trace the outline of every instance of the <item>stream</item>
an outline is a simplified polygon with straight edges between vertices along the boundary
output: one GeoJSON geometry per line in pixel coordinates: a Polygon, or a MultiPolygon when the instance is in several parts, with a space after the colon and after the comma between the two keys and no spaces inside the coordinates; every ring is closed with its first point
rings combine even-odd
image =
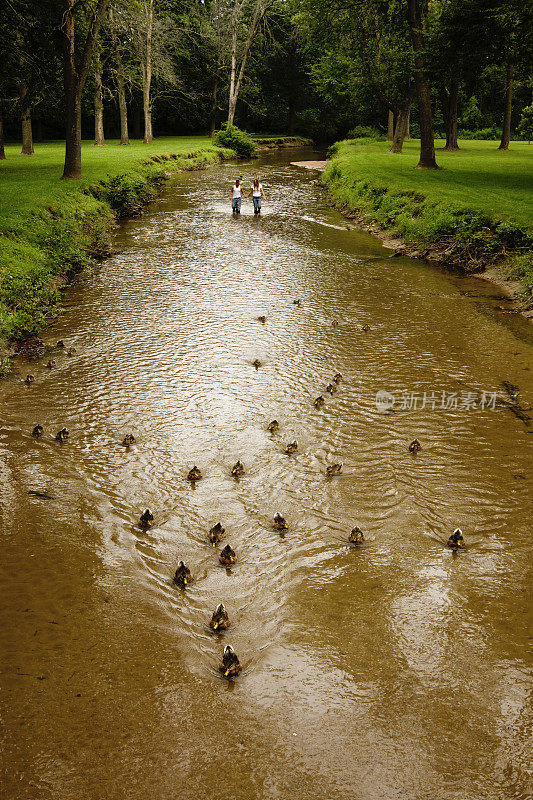
{"type": "Polygon", "coordinates": [[[531,520],[533,427],[510,413],[502,380],[519,387],[522,406],[533,404],[533,338],[529,324],[511,312],[496,287],[393,254],[330,208],[313,175],[289,162],[316,157],[309,148],[266,153],[260,160],[176,175],[144,216],[119,226],[115,254],[65,294],[63,315],[43,333],[50,350],[42,359],[17,362],[13,375],[0,383],[2,599],[0,606],[2,797],[11,800],[434,800],[525,800],[531,797],[531,520]],[[242,174],[246,188],[259,173],[267,198],[258,217],[247,199],[239,216],[232,216],[229,195],[232,179],[242,174]],[[220,565],[207,531],[220,520],[238,561],[230,570],[220,565]],[[224,679],[218,669],[225,644],[232,644],[244,670],[233,682],[224,679]],[[215,635],[207,624],[221,601],[232,619],[229,630],[215,635]],[[189,567],[194,581],[183,590],[171,582],[179,559],[189,567]],[[446,547],[446,540],[458,526],[467,544],[459,553],[446,547]],[[143,532],[137,521],[147,507],[154,515],[154,526],[143,532]],[[365,533],[362,546],[350,546],[346,539],[356,525],[365,533]],[[276,512],[285,516],[289,528],[282,535],[271,525],[276,512]],[[324,391],[337,371],[344,377],[334,395],[324,391]],[[191,486],[185,476],[197,464],[204,478],[191,486]],[[239,458],[246,473],[237,481],[230,471],[239,458]],[[341,475],[327,477],[327,465],[343,463],[341,475]],[[53,438],[65,426],[71,434],[63,444],[53,438]],[[129,432],[137,442],[128,449],[120,443],[129,432]],[[42,438],[30,436],[37,422],[45,428],[42,438]],[[297,453],[286,455],[283,447],[297,440],[297,453]],[[408,452],[415,437],[423,446],[419,453],[408,452]],[[266,428],[276,418],[278,432],[266,428]]]}

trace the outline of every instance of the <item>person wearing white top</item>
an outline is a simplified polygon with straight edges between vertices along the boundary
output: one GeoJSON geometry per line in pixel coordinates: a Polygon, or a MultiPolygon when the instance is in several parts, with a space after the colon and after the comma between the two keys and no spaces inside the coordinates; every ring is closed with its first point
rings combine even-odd
{"type": "Polygon", "coordinates": [[[233,213],[240,214],[241,208],[242,191],[242,187],[239,179],[236,179],[231,191],[232,209],[233,213]]]}
{"type": "Polygon", "coordinates": [[[261,206],[262,198],[266,198],[263,189],[262,184],[260,183],[258,178],[255,178],[250,192],[245,197],[249,197],[252,193],[254,209],[254,214],[259,214],[261,210],[261,206]]]}

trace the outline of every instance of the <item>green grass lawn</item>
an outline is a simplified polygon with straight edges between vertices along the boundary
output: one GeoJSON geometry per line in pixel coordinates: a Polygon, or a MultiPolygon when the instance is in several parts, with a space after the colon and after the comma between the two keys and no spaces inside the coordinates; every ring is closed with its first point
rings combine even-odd
{"type": "Polygon", "coordinates": [[[529,145],[525,142],[512,142],[508,151],[498,151],[498,141],[459,141],[460,151],[446,152],[439,149],[445,143],[441,141],[436,142],[436,155],[440,170],[415,170],[419,155],[419,140],[411,140],[404,143],[403,154],[389,154],[389,143],[378,142],[355,144],[341,143],[335,160],[340,166],[343,180],[354,179],[367,180],[373,184],[386,186],[390,190],[411,190],[420,192],[432,200],[461,208],[466,208],[482,212],[495,219],[511,220],[533,231],[533,144],[529,145]]]}
{"type": "Polygon", "coordinates": [[[80,187],[131,170],[140,161],[153,155],[169,152],[174,153],[186,153],[198,149],[216,151],[207,135],[191,137],[169,137],[156,139],[152,144],[146,145],[137,139],[128,146],[120,146],[117,141],[109,141],[105,147],[95,147],[88,140],[82,143],[82,181],[61,180],[65,148],[64,142],[53,142],[35,145],[35,155],[22,157],[19,144],[6,146],[6,161],[0,161],[0,231],[11,231],[19,229],[26,224],[28,217],[44,208],[69,205],[79,198],[80,187]]]}

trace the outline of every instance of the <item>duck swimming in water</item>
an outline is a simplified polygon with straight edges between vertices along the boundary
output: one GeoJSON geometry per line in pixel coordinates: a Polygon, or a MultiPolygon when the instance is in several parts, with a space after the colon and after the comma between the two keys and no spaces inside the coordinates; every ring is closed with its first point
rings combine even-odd
{"type": "Polygon", "coordinates": [[[231,566],[235,564],[237,560],[236,554],[229,544],[219,553],[219,559],[220,563],[224,566],[231,566]]]}
{"type": "Polygon", "coordinates": [[[213,614],[209,624],[210,628],[215,631],[219,631],[226,630],[230,625],[230,619],[224,605],[221,602],[217,607],[213,614]]]}
{"type": "Polygon", "coordinates": [[[133,434],[127,434],[124,438],[122,442],[123,446],[128,447],[135,443],[135,438],[133,434]]]}
{"type": "Polygon", "coordinates": [[[71,356],[75,354],[77,352],[75,348],[68,349],[67,356],[71,356]]]}
{"type": "Polygon", "coordinates": [[[267,427],[267,430],[272,433],[278,430],[279,428],[279,422],[276,420],[272,420],[267,427]]]}
{"type": "Polygon", "coordinates": [[[35,379],[34,375],[30,374],[28,374],[25,379],[25,383],[28,384],[34,383],[35,379]]]}
{"type": "Polygon", "coordinates": [[[187,480],[191,482],[195,482],[203,478],[201,471],[197,466],[194,466],[189,472],[187,476],[187,480]]]}
{"type": "Polygon", "coordinates": [[[58,340],[56,346],[58,348],[63,349],[65,346],[63,340],[58,340]]]}
{"type": "Polygon", "coordinates": [[[261,315],[257,317],[257,320],[262,323],[265,323],[266,321],[266,317],[265,315],[261,315]]]}
{"type": "Polygon", "coordinates": [[[333,380],[337,385],[342,382],[343,378],[343,377],[341,373],[336,373],[333,378],[333,380]]]}
{"type": "Polygon", "coordinates": [[[185,587],[189,583],[192,581],[191,571],[186,567],[183,561],[180,561],[176,570],[173,580],[175,584],[181,587],[185,587]]]}
{"type": "Polygon", "coordinates": [[[367,324],[366,324],[360,329],[364,332],[366,332],[370,331],[370,326],[367,324]]]}
{"type": "Polygon", "coordinates": [[[217,522],[209,531],[208,536],[210,543],[214,546],[219,543],[224,536],[226,530],[222,526],[220,522],[217,522]]]}
{"type": "Polygon", "coordinates": [[[258,368],[262,366],[262,362],[258,359],[255,359],[252,363],[252,364],[258,371],[258,368]]]}
{"type": "Polygon", "coordinates": [[[298,448],[298,444],[297,441],[292,441],[294,442],[288,443],[284,449],[284,453],[288,455],[291,455],[297,452],[298,448]]]}
{"type": "Polygon", "coordinates": [[[363,533],[360,528],[356,526],[350,533],[349,538],[348,536],[348,541],[353,544],[358,545],[362,544],[365,540],[365,537],[363,533]]]}
{"type": "Polygon", "coordinates": [[[342,463],[334,463],[336,464],[329,465],[326,469],[326,474],[329,476],[333,476],[338,475],[341,473],[343,465],[342,463]]]}
{"type": "Polygon", "coordinates": [[[235,677],[241,672],[242,668],[235,652],[231,646],[227,645],[224,649],[222,663],[219,668],[220,672],[227,678],[235,677]]]}
{"type": "Polygon", "coordinates": [[[302,301],[299,299],[295,299],[294,301],[293,299],[293,304],[299,307],[301,307],[302,301]]]}
{"type": "Polygon", "coordinates": [[[331,383],[326,387],[326,391],[331,394],[337,392],[337,387],[336,383],[331,383]]]}
{"type": "Polygon", "coordinates": [[[44,432],[44,427],[39,424],[37,424],[33,429],[31,434],[34,438],[38,438],[42,436],[44,432]]]}
{"type": "Polygon", "coordinates": [[[460,549],[465,547],[465,543],[461,529],[457,528],[449,538],[447,542],[448,547],[455,550],[460,549]]]}
{"type": "Polygon", "coordinates": [[[152,527],[154,519],[152,512],[147,508],[143,513],[140,518],[140,527],[144,529],[148,529],[152,527]]]}
{"type": "Polygon", "coordinates": [[[419,452],[422,448],[422,447],[418,439],[414,439],[409,446],[409,451],[413,453],[419,452]]]}
{"type": "Polygon", "coordinates": [[[55,361],[54,360],[50,360],[46,365],[47,368],[50,369],[54,368],[56,365],[55,361]]]}
{"type": "Polygon", "coordinates": [[[332,322],[332,326],[333,328],[337,328],[338,326],[338,320],[336,319],[335,318],[332,322]]]}
{"type": "Polygon", "coordinates": [[[318,408],[322,407],[325,403],[325,399],[321,394],[320,396],[316,398],[313,404],[316,408],[318,408]]]}
{"type": "Polygon", "coordinates": [[[288,525],[284,517],[278,513],[274,516],[273,525],[274,529],[281,531],[288,530],[288,525]]]}
{"type": "Polygon", "coordinates": [[[65,428],[63,428],[56,434],[55,439],[58,441],[62,442],[68,439],[69,437],[69,431],[65,428]]]}
{"type": "Polygon", "coordinates": [[[231,470],[231,474],[234,478],[238,478],[244,475],[245,471],[245,470],[244,466],[240,460],[238,460],[231,470]]]}

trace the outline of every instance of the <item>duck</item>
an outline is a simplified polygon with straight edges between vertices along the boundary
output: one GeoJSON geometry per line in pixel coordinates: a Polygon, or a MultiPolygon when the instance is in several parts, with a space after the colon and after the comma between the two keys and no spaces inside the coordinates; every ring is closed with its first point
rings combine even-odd
{"type": "Polygon", "coordinates": [[[325,399],[321,394],[320,396],[316,398],[313,404],[316,408],[318,408],[322,407],[325,403],[325,399]]]}
{"type": "Polygon", "coordinates": [[[49,369],[51,369],[55,367],[56,365],[55,361],[53,360],[51,360],[47,362],[46,367],[49,369]]]}
{"type": "Polygon", "coordinates": [[[230,625],[230,619],[225,607],[221,602],[217,607],[213,613],[212,617],[209,624],[210,628],[214,631],[219,631],[226,630],[230,625]]]}
{"type": "Polygon", "coordinates": [[[294,301],[293,299],[293,304],[296,306],[301,307],[302,302],[301,299],[295,299],[294,301]]]}
{"type": "Polygon", "coordinates": [[[273,420],[267,425],[267,430],[272,433],[278,430],[279,428],[279,423],[277,420],[273,420]]]}
{"type": "Polygon", "coordinates": [[[141,528],[147,529],[152,527],[154,519],[152,512],[147,508],[143,513],[140,518],[140,522],[139,523],[141,528]]]}
{"type": "Polygon", "coordinates": [[[188,481],[193,482],[200,480],[203,476],[199,468],[195,465],[188,473],[187,478],[188,481]]]}
{"type": "Polygon", "coordinates": [[[231,645],[226,645],[223,652],[222,663],[219,668],[225,678],[231,678],[236,676],[241,672],[242,668],[239,659],[231,645]]]}
{"type": "Polygon", "coordinates": [[[238,478],[245,474],[245,470],[244,466],[240,460],[238,460],[231,470],[231,474],[234,478],[238,478]]]}
{"type": "Polygon", "coordinates": [[[75,348],[70,348],[67,353],[67,357],[68,355],[69,357],[75,355],[77,351],[76,350],[75,348]]]}
{"type": "Polygon", "coordinates": [[[231,566],[235,564],[237,560],[236,554],[229,544],[219,553],[219,559],[220,563],[224,566],[231,566]]]}
{"type": "Polygon", "coordinates": [[[449,538],[447,541],[447,546],[452,549],[457,550],[465,547],[465,543],[461,529],[457,528],[449,538]]]}
{"type": "Polygon", "coordinates": [[[341,473],[343,465],[342,463],[335,463],[331,465],[329,465],[326,469],[326,474],[329,476],[333,476],[338,475],[341,473]]]}
{"type": "Polygon", "coordinates": [[[33,428],[31,435],[35,438],[40,438],[43,434],[44,433],[44,429],[42,425],[38,424],[33,428]]]}
{"type": "Polygon", "coordinates": [[[63,340],[58,340],[56,346],[57,348],[62,349],[65,347],[63,340]]]}
{"type": "Polygon", "coordinates": [[[337,387],[336,383],[331,383],[326,387],[326,391],[331,394],[337,392],[337,387]]]}
{"type": "Polygon", "coordinates": [[[335,374],[333,378],[334,383],[338,385],[338,384],[342,382],[343,378],[342,374],[339,372],[335,374]]]}
{"type": "Polygon", "coordinates": [[[225,531],[220,522],[217,522],[209,531],[208,536],[210,543],[214,546],[219,543],[220,540],[224,537],[225,531]]]}
{"type": "Polygon", "coordinates": [[[364,534],[359,527],[355,526],[349,534],[348,541],[353,544],[358,545],[362,544],[365,540],[364,534]]]}
{"type": "Polygon", "coordinates": [[[367,324],[366,324],[360,329],[364,332],[366,332],[370,331],[370,326],[367,324]]]}
{"type": "Polygon", "coordinates": [[[273,524],[274,529],[281,531],[288,530],[288,525],[284,517],[277,512],[274,517],[273,524]]]}
{"type": "Polygon", "coordinates": [[[298,445],[297,441],[293,441],[285,446],[284,451],[285,454],[290,455],[294,454],[298,449],[298,445]]]}
{"type": "Polygon", "coordinates": [[[335,328],[337,328],[339,323],[337,319],[333,319],[332,323],[332,327],[335,328]]]}
{"type": "Polygon", "coordinates": [[[175,584],[181,587],[185,587],[189,583],[192,581],[191,571],[185,565],[183,561],[180,561],[176,570],[173,580],[175,584]]]}
{"type": "Polygon", "coordinates": [[[415,453],[421,450],[423,448],[422,447],[418,439],[416,439],[411,442],[409,446],[409,450],[410,452],[415,453]]]}
{"type": "Polygon", "coordinates": [[[128,447],[136,442],[134,435],[130,433],[125,436],[122,442],[123,446],[128,447]]]}
{"type": "Polygon", "coordinates": [[[69,438],[69,432],[65,427],[58,431],[58,432],[55,437],[56,440],[62,442],[69,438]]]}
{"type": "Polygon", "coordinates": [[[35,376],[32,374],[28,374],[25,379],[25,383],[29,385],[35,381],[35,376]]]}
{"type": "Polygon", "coordinates": [[[262,362],[258,359],[255,359],[252,363],[252,364],[258,371],[258,368],[262,366],[262,362]]]}
{"type": "Polygon", "coordinates": [[[262,323],[265,323],[266,321],[266,317],[265,315],[261,315],[257,317],[257,320],[262,323]]]}

